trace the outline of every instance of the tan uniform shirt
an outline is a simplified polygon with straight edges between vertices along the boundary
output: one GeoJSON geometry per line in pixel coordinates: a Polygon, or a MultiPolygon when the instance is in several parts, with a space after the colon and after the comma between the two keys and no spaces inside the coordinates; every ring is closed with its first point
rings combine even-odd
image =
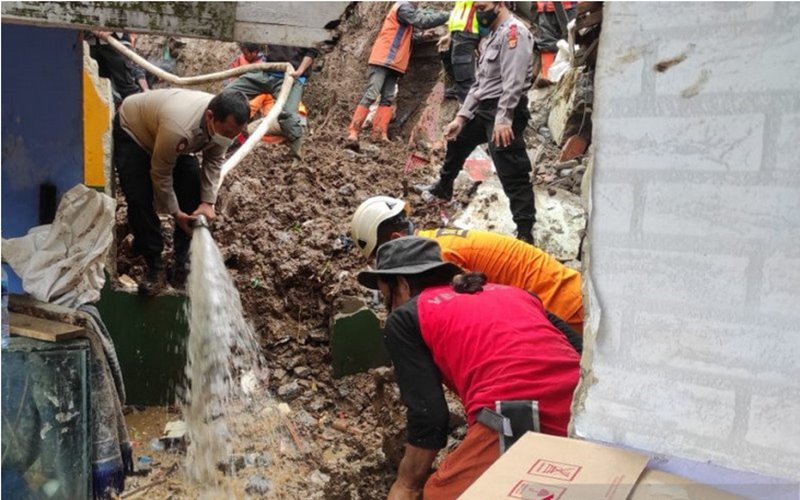
{"type": "Polygon", "coordinates": [[[201,200],[212,204],[216,202],[219,178],[226,151],[220,146],[212,142],[205,126],[204,113],[214,95],[199,91],[180,89],[159,89],[129,96],[122,103],[119,109],[120,125],[142,148],[151,153],[151,173],[156,210],[161,213],[175,214],[180,208],[173,187],[173,171],[178,155],[202,152],[203,160],[201,172],[202,189],[201,200]]]}
{"type": "Polygon", "coordinates": [[[533,73],[533,38],[526,26],[511,14],[508,19],[482,41],[481,50],[475,84],[471,88],[457,115],[471,120],[481,100],[499,99],[495,121],[496,125],[510,125],[513,120],[513,113],[521,98],[531,88],[533,73]]]}

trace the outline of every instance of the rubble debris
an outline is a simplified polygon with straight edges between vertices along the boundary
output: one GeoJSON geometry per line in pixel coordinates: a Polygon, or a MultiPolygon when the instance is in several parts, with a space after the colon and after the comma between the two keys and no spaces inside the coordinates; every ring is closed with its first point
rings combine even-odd
{"type": "MultiPolygon", "coordinates": [[[[247,437],[234,451],[244,457],[244,477],[227,475],[243,492],[249,472],[271,481],[268,495],[278,498],[385,498],[394,479],[405,440],[405,412],[390,368],[333,378],[330,324],[338,297],[351,296],[371,305],[374,297],[357,284],[354,274],[366,264],[361,254],[341,236],[349,234],[349,222],[357,201],[376,195],[402,195],[402,166],[415,150],[406,142],[420,115],[433,116],[417,106],[420,95],[428,97],[439,79],[440,61],[426,58],[408,72],[399,93],[397,116],[407,117],[403,123],[393,122],[389,133],[396,140],[378,147],[362,140],[363,153],[342,149],[342,137],[367,78],[364,61],[368,58],[371,43],[389,4],[360,2],[353,6],[352,15],[341,24],[339,42],[331,52],[317,59],[314,74],[305,87],[303,99],[311,111],[304,161],[293,168],[287,148],[273,145],[260,146],[225,179],[217,204],[218,218],[211,229],[242,298],[242,305],[260,337],[271,375],[262,388],[292,404],[245,416],[247,437]],[[344,417],[347,429],[358,429],[360,434],[335,430],[331,422],[344,417]],[[303,445],[308,454],[294,453],[303,445]]],[[[526,132],[538,187],[546,197],[545,175],[556,191],[580,192],[580,177],[587,164],[586,156],[575,158],[578,163],[568,177],[557,176],[559,146],[537,132],[547,124],[549,99],[556,86],[531,90],[545,97],[541,104],[531,99],[532,123],[526,132]]],[[[236,45],[191,40],[192,50],[184,50],[179,65],[187,75],[225,68],[237,50],[236,45]]],[[[407,198],[420,228],[439,226],[444,218],[452,218],[461,208],[466,191],[474,185],[466,175],[452,204],[426,205],[412,192],[407,198]]],[[[428,183],[436,174],[444,152],[435,148],[439,139],[425,137],[429,162],[408,173],[407,185],[428,183]]],[[[118,270],[137,280],[145,269],[141,258],[133,255],[132,245],[118,240],[118,270]]],[[[152,498],[198,498],[191,486],[172,481],[147,491],[152,498]]],[[[426,126],[435,132],[451,119],[457,104],[448,100],[426,126]]],[[[127,235],[124,198],[119,197],[117,235],[127,235]]],[[[447,446],[452,449],[464,435],[465,426],[454,426],[447,446]]],[[[179,463],[183,456],[153,451],[165,463],[179,463]]],[[[495,177],[490,177],[474,194],[478,199],[495,177]]],[[[459,413],[459,405],[448,395],[450,408],[459,413]]],[[[165,234],[171,234],[171,225],[165,217],[163,225],[165,234]]],[[[204,90],[215,92],[221,87],[210,86],[204,90]]],[[[166,254],[172,252],[168,236],[166,254]]]]}
{"type": "Polygon", "coordinates": [[[271,489],[271,482],[267,478],[260,474],[257,474],[250,477],[247,482],[245,489],[245,492],[250,495],[256,495],[260,497],[263,497],[270,493],[271,489]]]}
{"type": "Polygon", "coordinates": [[[221,471],[226,475],[235,475],[239,471],[243,470],[246,465],[246,459],[244,455],[240,454],[233,454],[225,460],[221,462],[217,463],[217,469],[221,471]]]}
{"type": "Polygon", "coordinates": [[[295,380],[279,387],[277,393],[279,397],[286,400],[290,400],[295,398],[300,395],[304,391],[301,385],[295,380]]]}

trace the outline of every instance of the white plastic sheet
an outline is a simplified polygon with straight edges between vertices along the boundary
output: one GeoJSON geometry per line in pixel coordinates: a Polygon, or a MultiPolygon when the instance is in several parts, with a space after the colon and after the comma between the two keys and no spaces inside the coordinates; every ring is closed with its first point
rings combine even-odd
{"type": "Polygon", "coordinates": [[[105,281],[104,269],[107,256],[113,241],[115,210],[115,200],[104,194],[79,184],[63,195],[52,225],[34,227],[26,236],[2,240],[2,257],[22,280],[24,290],[38,300],[74,308],[97,301],[105,281]]]}

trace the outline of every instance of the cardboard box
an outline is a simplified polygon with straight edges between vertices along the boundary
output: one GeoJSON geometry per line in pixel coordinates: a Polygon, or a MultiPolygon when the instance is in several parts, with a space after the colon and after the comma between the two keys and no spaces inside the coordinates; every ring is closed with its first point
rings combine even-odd
{"type": "Polygon", "coordinates": [[[464,500],[520,499],[527,500],[624,500],[628,498],[635,500],[654,498],[666,500],[693,499],[725,500],[738,498],[663,472],[645,470],[650,457],[641,454],[584,441],[529,432],[493,464],[459,499],[464,500]]]}

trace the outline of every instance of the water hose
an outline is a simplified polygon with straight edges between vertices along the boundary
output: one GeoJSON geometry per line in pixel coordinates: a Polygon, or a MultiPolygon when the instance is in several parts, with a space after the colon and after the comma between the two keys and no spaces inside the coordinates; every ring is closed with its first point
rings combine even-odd
{"type": "Polygon", "coordinates": [[[221,173],[217,187],[219,189],[227,173],[239,164],[245,156],[251,152],[269,130],[277,124],[278,117],[282,111],[294,83],[294,79],[291,75],[295,69],[290,63],[258,63],[245,65],[223,71],[189,77],[179,77],[168,72],[148,61],[113,37],[109,36],[105,40],[108,44],[123,55],[160,79],[175,85],[187,86],[196,85],[222,80],[253,71],[263,71],[280,72],[284,74],[282,85],[274,104],[267,116],[260,120],[245,142],[221,167],[221,173]]]}

